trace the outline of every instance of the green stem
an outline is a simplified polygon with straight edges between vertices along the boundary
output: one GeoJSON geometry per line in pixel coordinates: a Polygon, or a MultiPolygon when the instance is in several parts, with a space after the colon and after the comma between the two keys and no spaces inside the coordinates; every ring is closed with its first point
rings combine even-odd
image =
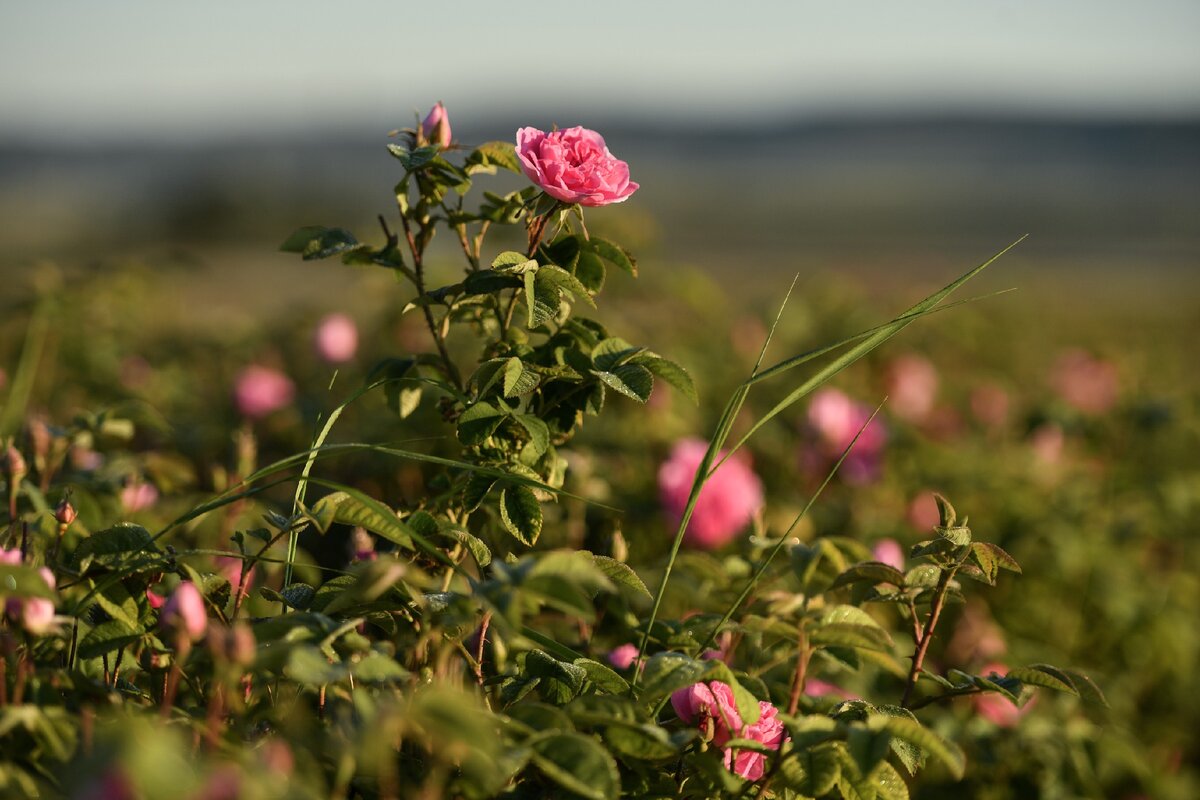
{"type": "Polygon", "coordinates": [[[912,664],[900,705],[904,708],[909,708],[909,701],[919,679],[923,664],[944,604],[944,600],[951,580],[957,569],[957,565],[949,569],[943,569],[940,575],[930,607],[930,612],[912,660],[912,664]]]}

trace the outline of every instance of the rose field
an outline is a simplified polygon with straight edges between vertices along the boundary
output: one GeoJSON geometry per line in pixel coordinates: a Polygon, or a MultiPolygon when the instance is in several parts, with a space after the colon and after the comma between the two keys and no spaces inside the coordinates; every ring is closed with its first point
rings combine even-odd
{"type": "MultiPolygon", "coordinates": [[[[1084,228],[1013,200],[1015,184],[1000,183],[968,233],[951,202],[930,216],[891,207],[876,173],[880,209],[838,224],[840,174],[803,196],[784,145],[750,137],[732,154],[693,138],[656,142],[538,119],[462,131],[452,106],[437,103],[366,138],[367,183],[311,178],[267,195],[238,191],[157,211],[113,197],[74,221],[28,213],[28,226],[4,234],[0,281],[0,797],[139,798],[840,798],[844,800],[1090,798],[1186,800],[1200,796],[1200,634],[1198,301],[1194,228],[1156,250],[1110,244],[1150,238],[1150,214],[1084,228]],[[132,241],[113,220],[121,214],[154,233],[132,241]]],[[[1176,194],[1154,207],[1182,232],[1196,207],[1195,140],[1187,132],[1169,140],[1186,158],[1176,194]]],[[[313,173],[354,171],[317,148],[304,152],[313,173]]]]}

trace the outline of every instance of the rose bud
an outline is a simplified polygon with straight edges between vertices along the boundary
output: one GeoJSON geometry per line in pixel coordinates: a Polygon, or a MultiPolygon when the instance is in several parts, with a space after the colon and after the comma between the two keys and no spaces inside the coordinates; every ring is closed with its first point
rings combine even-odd
{"type": "Polygon", "coordinates": [[[6,458],[6,465],[10,476],[14,484],[16,483],[27,474],[27,466],[24,458],[20,452],[10,444],[7,449],[6,458]]]}
{"type": "Polygon", "coordinates": [[[450,126],[447,113],[443,104],[439,101],[432,108],[421,124],[421,137],[430,144],[436,144],[444,148],[449,147],[452,139],[450,126]]]}
{"type": "Polygon", "coordinates": [[[65,497],[56,507],[55,512],[55,519],[60,525],[69,526],[77,517],[77,511],[65,497]]]}
{"type": "Polygon", "coordinates": [[[194,642],[204,637],[208,621],[204,598],[195,584],[189,581],[183,581],[176,589],[163,606],[159,618],[160,627],[175,629],[185,634],[194,642]]]}

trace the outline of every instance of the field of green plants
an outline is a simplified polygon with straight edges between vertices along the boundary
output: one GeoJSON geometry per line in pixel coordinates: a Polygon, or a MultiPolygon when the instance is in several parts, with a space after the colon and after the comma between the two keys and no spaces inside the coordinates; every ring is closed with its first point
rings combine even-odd
{"type": "Polygon", "coordinates": [[[846,798],[1192,798],[1200,795],[1200,704],[1193,672],[1200,657],[1200,567],[1194,523],[1200,513],[1200,384],[1195,371],[1198,295],[1189,278],[1111,274],[1105,287],[1032,263],[1003,239],[958,267],[854,276],[737,264],[702,269],[635,252],[645,218],[628,171],[586,132],[521,130],[517,140],[459,147],[438,109],[391,144],[397,203],[374,220],[301,220],[277,237],[288,259],[264,252],[227,284],[197,281],[177,264],[121,263],[65,272],[46,264],[12,276],[0,318],[0,596],[0,796],[81,798],[836,797],[846,798]],[[594,164],[582,189],[557,161],[594,164]],[[518,187],[490,192],[497,171],[518,187]],[[242,293],[236,314],[221,298],[242,293]]]}

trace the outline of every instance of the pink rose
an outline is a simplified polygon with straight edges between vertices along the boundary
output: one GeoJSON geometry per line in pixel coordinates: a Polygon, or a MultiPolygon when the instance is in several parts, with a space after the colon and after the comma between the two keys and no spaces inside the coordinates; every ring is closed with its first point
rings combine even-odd
{"type": "Polygon", "coordinates": [[[444,148],[449,147],[452,140],[451,129],[445,107],[441,102],[437,102],[432,108],[421,124],[421,135],[423,139],[432,144],[436,144],[444,148]]]}
{"type": "Polygon", "coordinates": [[[121,489],[119,497],[122,506],[127,513],[134,513],[153,506],[157,501],[159,497],[158,491],[154,485],[140,480],[134,480],[121,489]]]}
{"type": "Polygon", "coordinates": [[[22,562],[22,555],[19,549],[4,549],[0,548],[0,564],[13,565],[20,565],[22,562]]]}
{"type": "Polygon", "coordinates": [[[1118,390],[1118,376],[1114,364],[1094,358],[1084,350],[1074,349],[1063,353],[1056,362],[1052,380],[1058,394],[1069,404],[1085,414],[1101,414],[1111,409],[1117,400],[1118,390]]]}
{"type": "Polygon", "coordinates": [[[198,588],[191,581],[182,581],[165,603],[160,613],[159,620],[160,627],[177,629],[184,633],[193,641],[197,641],[204,636],[208,620],[204,600],[198,588]]]}
{"type": "Polygon", "coordinates": [[[611,665],[619,669],[625,670],[631,667],[638,655],[639,650],[637,646],[631,643],[627,643],[616,647],[607,654],[606,658],[611,665]]]}
{"type": "MultiPolygon", "coordinates": [[[[873,408],[856,402],[840,391],[832,387],[822,389],[814,394],[808,409],[808,425],[815,442],[815,449],[805,454],[805,464],[809,472],[820,472],[835,463],[873,413],[873,408]]],[[[882,466],[882,456],[887,434],[882,422],[876,417],[865,429],[843,463],[840,472],[847,482],[855,484],[869,483],[877,478],[882,466]]]]}
{"type": "Polygon", "coordinates": [[[710,681],[705,683],[697,683],[674,692],[671,697],[672,706],[679,718],[686,723],[696,724],[703,728],[709,719],[713,719],[715,734],[714,741],[721,744],[731,738],[731,733],[740,730],[744,725],[737,710],[731,686],[721,681],[710,681]]]}
{"type": "Polygon", "coordinates": [[[923,357],[911,354],[898,357],[889,366],[887,373],[887,388],[889,399],[889,408],[895,415],[909,422],[918,423],[924,421],[933,410],[939,382],[938,373],[932,363],[923,357]]]}
{"type": "Polygon", "coordinates": [[[889,565],[900,571],[905,571],[905,557],[903,548],[896,540],[889,538],[877,541],[872,550],[872,556],[873,560],[889,565]]]}
{"type": "Polygon", "coordinates": [[[242,414],[251,419],[259,419],[290,404],[294,395],[294,386],[292,381],[285,375],[273,369],[257,365],[251,365],[242,370],[236,381],[235,396],[237,407],[242,414]]]}
{"type": "Polygon", "coordinates": [[[324,317],[318,325],[315,337],[315,344],[318,355],[327,362],[333,364],[345,363],[353,358],[358,347],[358,330],[353,320],[345,314],[335,313],[324,317]]]}
{"type": "Polygon", "coordinates": [[[805,681],[804,690],[804,694],[811,697],[823,697],[830,696],[839,697],[845,699],[857,699],[857,695],[849,692],[834,684],[814,678],[809,678],[805,681]]]}
{"type": "MultiPolygon", "coordinates": [[[[1031,697],[1023,706],[1018,707],[1002,695],[993,692],[989,692],[973,696],[973,702],[976,712],[983,718],[1000,727],[1012,727],[1034,706],[1036,697],[1031,697]]],[[[986,676],[992,673],[1002,676],[1007,673],[1007,668],[1001,664],[988,664],[980,673],[986,676]]]]}
{"type": "MultiPolygon", "coordinates": [[[[743,727],[738,734],[739,738],[749,739],[777,751],[786,737],[786,729],[778,717],[778,710],[769,702],[759,701],[760,716],[758,721],[751,725],[743,727]]],[[[736,774],[749,781],[756,781],[762,778],[765,772],[766,755],[758,752],[726,748],[724,755],[725,765],[736,774]]]]}
{"type": "Polygon", "coordinates": [[[1031,447],[1036,457],[1046,464],[1052,465],[1060,462],[1065,443],[1065,437],[1061,427],[1054,423],[1046,423],[1041,425],[1032,432],[1030,440],[1031,447]]]}
{"type": "Polygon", "coordinates": [[[909,502],[906,515],[908,522],[916,529],[923,532],[932,529],[940,523],[940,514],[933,491],[926,490],[919,493],[909,502]]]}
{"type": "MultiPolygon", "coordinates": [[[[709,479],[699,497],[685,535],[687,544],[705,549],[716,549],[728,543],[747,525],[764,502],[761,482],[746,462],[735,457],[723,463],[709,479]]],[[[708,446],[703,440],[691,438],[679,441],[673,449],[670,457],[658,470],[658,483],[661,503],[668,518],[676,526],[683,517],[693,482],[708,446]]],[[[724,458],[725,451],[717,453],[714,464],[724,458]]]]}
{"type": "Polygon", "coordinates": [[[526,175],[550,196],[565,203],[594,207],[622,202],[639,188],[639,184],[629,181],[629,164],[612,156],[600,134],[579,126],[546,133],[531,127],[518,129],[516,137],[517,153],[526,175]]]}

